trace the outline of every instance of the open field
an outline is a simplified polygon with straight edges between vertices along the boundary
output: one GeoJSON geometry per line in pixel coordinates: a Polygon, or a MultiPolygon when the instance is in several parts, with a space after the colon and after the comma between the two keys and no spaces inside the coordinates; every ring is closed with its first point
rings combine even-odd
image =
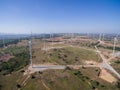
{"type": "Polygon", "coordinates": [[[46,51],[44,50],[45,51],[41,50],[41,49],[40,47],[36,47],[36,45],[34,46],[37,48],[33,48],[33,53],[34,51],[33,58],[34,56],[33,61],[33,63],[38,64],[45,63],[49,62],[48,63],[65,64],[82,64],[83,62],[89,60],[87,61],[91,61],[100,62],[100,59],[96,52],[92,50],[88,50],[83,48],[74,47],[71,47],[66,45],[66,46],[65,45],[61,46],[63,45],[60,46],[63,47],[63,48],[57,49],[58,48],[54,49],[51,49],[46,51]],[[64,47],[63,46],[65,46],[65,47],[64,47]]]}
{"type": "Polygon", "coordinates": [[[29,79],[25,82],[25,85],[22,85],[22,83],[26,77],[27,76],[23,76],[21,71],[18,71],[6,76],[1,76],[0,83],[2,90],[17,90],[17,88],[20,88],[23,90],[46,90],[48,87],[48,90],[69,90],[80,90],[78,89],[87,90],[91,90],[95,89],[102,90],[118,90],[120,89],[115,86],[115,83],[113,84],[107,82],[103,80],[98,77],[99,72],[99,68],[81,68],[78,70],[69,69],[63,70],[49,70],[41,72],[37,72],[31,75],[29,79]],[[73,82],[74,80],[74,84],[73,82]],[[92,73],[89,73],[90,72],[92,73]],[[12,83],[9,83],[10,82],[12,83]],[[20,87],[19,86],[20,84],[20,87]]]}
{"type": "Polygon", "coordinates": [[[116,58],[112,60],[111,59],[111,64],[118,72],[119,74],[120,72],[120,57],[118,57],[116,58]]]}
{"type": "MultiPolygon", "coordinates": [[[[86,90],[119,90],[119,85],[117,85],[116,78],[113,77],[117,77],[111,74],[114,74],[103,70],[102,74],[106,73],[106,75],[100,77],[101,70],[100,68],[92,67],[81,67],[77,69],[68,68],[61,70],[48,70],[36,72],[28,75],[23,75],[24,72],[27,68],[28,63],[29,65],[29,59],[28,44],[28,40],[22,40],[22,41],[16,44],[12,44],[8,45],[8,48],[1,49],[1,52],[4,52],[4,54],[9,54],[9,53],[13,56],[14,56],[12,60],[11,59],[2,66],[6,67],[8,67],[1,70],[3,71],[0,71],[0,90],[50,90],[81,90],[79,89],[86,90]],[[112,77],[108,81],[108,76],[109,78],[112,77]]],[[[48,65],[83,65],[87,64],[92,65],[97,65],[101,63],[102,61],[100,57],[93,47],[90,46],[86,44],[90,42],[90,40],[85,40],[85,45],[77,45],[75,41],[64,43],[66,42],[49,42],[45,40],[45,41],[41,39],[33,39],[32,42],[33,64],[48,65]],[[62,48],[57,48],[57,47],[61,47],[62,48]],[[45,48],[44,50],[42,49],[45,48]]],[[[106,58],[109,58],[112,51],[111,49],[99,47],[99,49],[106,58]]],[[[119,58],[115,58],[116,61],[111,65],[119,72],[119,58]]],[[[97,43],[93,39],[90,45],[93,43],[97,43]]],[[[112,59],[111,62],[113,61],[112,59]]]]}

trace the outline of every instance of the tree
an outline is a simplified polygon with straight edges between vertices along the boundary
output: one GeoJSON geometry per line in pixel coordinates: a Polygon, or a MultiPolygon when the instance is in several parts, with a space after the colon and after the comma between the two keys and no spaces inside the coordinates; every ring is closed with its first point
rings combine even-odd
{"type": "Polygon", "coordinates": [[[21,85],[19,84],[15,85],[18,87],[16,88],[21,88],[21,85]]]}
{"type": "Polygon", "coordinates": [[[120,82],[119,80],[116,84],[117,88],[120,88],[120,82]]]}

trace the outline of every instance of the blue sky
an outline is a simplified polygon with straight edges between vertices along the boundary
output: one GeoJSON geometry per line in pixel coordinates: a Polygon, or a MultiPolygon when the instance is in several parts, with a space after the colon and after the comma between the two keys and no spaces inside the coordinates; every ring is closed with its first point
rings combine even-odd
{"type": "Polygon", "coordinates": [[[119,33],[120,31],[120,0],[0,0],[0,32],[7,33],[30,33],[31,30],[34,33],[48,33],[52,32],[57,33],[65,32],[84,33],[88,32],[93,33],[119,33]]]}

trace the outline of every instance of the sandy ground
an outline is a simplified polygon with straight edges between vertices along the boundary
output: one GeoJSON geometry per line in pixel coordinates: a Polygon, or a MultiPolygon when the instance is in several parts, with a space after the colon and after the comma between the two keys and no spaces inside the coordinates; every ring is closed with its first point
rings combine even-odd
{"type": "Polygon", "coordinates": [[[97,65],[98,63],[94,61],[85,61],[85,64],[90,65],[90,64],[97,65]]]}
{"type": "Polygon", "coordinates": [[[116,82],[118,80],[106,70],[105,69],[101,69],[101,71],[99,77],[104,80],[110,83],[116,82]]]}

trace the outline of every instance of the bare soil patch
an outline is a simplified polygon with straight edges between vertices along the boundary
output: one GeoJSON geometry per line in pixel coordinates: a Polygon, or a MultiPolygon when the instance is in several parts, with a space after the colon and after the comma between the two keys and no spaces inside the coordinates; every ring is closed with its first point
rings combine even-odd
{"type": "Polygon", "coordinates": [[[118,80],[106,70],[105,69],[101,69],[101,71],[99,77],[104,80],[110,83],[116,82],[118,80]]]}

